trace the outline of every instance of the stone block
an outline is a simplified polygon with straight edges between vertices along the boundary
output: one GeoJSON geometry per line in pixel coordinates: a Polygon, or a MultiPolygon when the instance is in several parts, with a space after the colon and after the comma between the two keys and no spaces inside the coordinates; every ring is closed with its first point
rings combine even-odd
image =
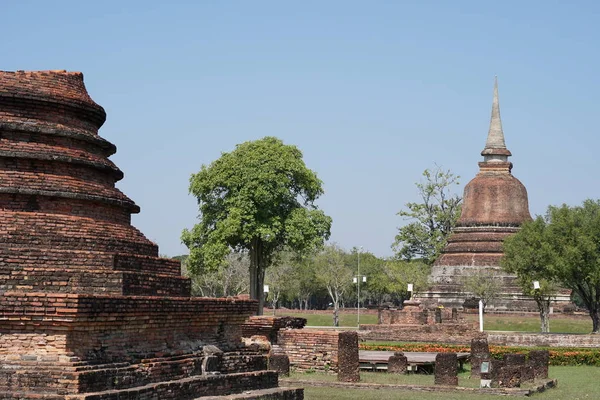
{"type": "Polygon", "coordinates": [[[278,372],[280,376],[289,376],[290,370],[290,361],[288,356],[284,354],[274,354],[269,357],[269,370],[273,370],[278,372]]]}
{"type": "Polygon", "coordinates": [[[498,380],[498,386],[508,388],[515,388],[520,387],[521,383],[521,373],[523,365],[504,365],[500,370],[498,380]]]}
{"type": "Polygon", "coordinates": [[[492,359],[491,362],[491,378],[492,382],[491,383],[492,387],[500,387],[501,373],[502,369],[504,366],[504,362],[505,361],[501,360],[492,359]]]}
{"type": "Polygon", "coordinates": [[[549,350],[534,350],[529,352],[529,361],[532,366],[534,370],[535,379],[548,378],[549,354],[549,350]]]}
{"type": "Polygon", "coordinates": [[[506,354],[505,353],[504,358],[505,365],[510,366],[516,366],[525,365],[526,363],[526,355],[522,354],[506,354]]]}
{"type": "Polygon", "coordinates": [[[471,377],[480,377],[480,368],[481,362],[485,360],[489,362],[490,358],[489,347],[486,336],[477,336],[471,340],[471,355],[470,359],[471,363],[471,377]]]}
{"type": "Polygon", "coordinates": [[[435,311],[435,323],[442,323],[442,309],[440,308],[436,308],[435,311]]]}
{"type": "Polygon", "coordinates": [[[359,360],[358,337],[358,333],[354,331],[339,332],[338,351],[338,381],[345,382],[356,382],[360,381],[359,360]]]}
{"type": "Polygon", "coordinates": [[[458,309],[454,307],[451,310],[451,318],[453,321],[457,321],[458,319],[458,309]]]}
{"type": "Polygon", "coordinates": [[[436,355],[435,366],[435,372],[434,383],[437,385],[450,385],[454,386],[458,385],[458,368],[457,353],[439,353],[436,355]]]}
{"type": "Polygon", "coordinates": [[[522,366],[521,367],[521,383],[531,383],[535,381],[535,372],[533,366],[529,363],[526,364],[522,366]]]}
{"type": "Polygon", "coordinates": [[[388,362],[387,372],[395,374],[406,374],[408,365],[407,361],[407,357],[401,352],[395,352],[394,355],[389,357],[388,362]]]}

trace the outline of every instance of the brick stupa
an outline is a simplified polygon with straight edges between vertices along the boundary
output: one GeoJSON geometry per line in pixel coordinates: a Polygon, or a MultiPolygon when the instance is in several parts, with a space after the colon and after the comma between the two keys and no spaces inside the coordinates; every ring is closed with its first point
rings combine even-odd
{"type": "MultiPolygon", "coordinates": [[[[464,289],[465,277],[479,273],[499,281],[501,285],[501,295],[486,309],[522,311],[536,311],[537,307],[533,299],[522,294],[514,276],[504,272],[500,266],[500,261],[503,255],[502,245],[505,238],[517,232],[522,223],[531,219],[526,188],[512,173],[513,164],[507,158],[513,154],[506,148],[500,113],[497,81],[495,81],[490,127],[485,147],[481,154],[484,158],[483,162],[479,162],[479,173],[465,186],[461,215],[448,240],[447,244],[439,258],[434,263],[430,279],[433,285],[427,292],[421,294],[417,297],[427,306],[441,304],[447,307],[463,307],[465,300],[473,296],[464,289]]],[[[557,301],[562,304],[569,301],[568,294],[557,294],[557,301]]]]}
{"type": "Polygon", "coordinates": [[[82,73],[59,71],[27,72],[0,72],[0,399],[174,399],[181,400],[249,391],[257,398],[298,399],[303,396],[301,390],[277,388],[278,380],[275,372],[266,370],[266,356],[241,345],[241,325],[258,307],[252,300],[190,298],[190,281],[180,275],[180,262],[158,257],[158,247],[130,224],[131,214],[139,212],[139,207],[114,186],[124,175],[108,158],[117,151],[115,146],[97,135],[106,118],[104,109],[92,101],[85,88],[82,73]]]}

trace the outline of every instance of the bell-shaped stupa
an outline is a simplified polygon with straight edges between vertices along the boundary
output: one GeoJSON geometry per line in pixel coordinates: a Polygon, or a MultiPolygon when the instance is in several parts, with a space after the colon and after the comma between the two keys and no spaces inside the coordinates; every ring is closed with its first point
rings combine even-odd
{"type": "Polygon", "coordinates": [[[531,219],[526,188],[511,172],[513,165],[508,159],[512,154],[506,147],[500,113],[497,78],[494,91],[490,125],[485,147],[481,154],[484,158],[483,162],[479,162],[479,173],[465,186],[461,216],[451,234],[447,244],[439,258],[434,263],[430,279],[433,286],[418,297],[427,305],[441,304],[447,307],[464,307],[467,299],[474,297],[465,287],[466,278],[475,274],[480,274],[482,278],[495,279],[501,283],[501,293],[495,301],[487,306],[489,309],[510,310],[537,310],[536,306],[532,299],[523,295],[513,276],[504,272],[500,266],[500,261],[503,255],[502,245],[505,238],[518,231],[521,224],[531,219]]]}

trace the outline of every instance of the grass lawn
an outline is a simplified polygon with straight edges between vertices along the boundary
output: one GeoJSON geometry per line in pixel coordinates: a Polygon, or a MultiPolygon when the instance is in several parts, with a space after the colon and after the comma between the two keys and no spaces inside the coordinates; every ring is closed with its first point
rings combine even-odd
{"type": "MultiPolygon", "coordinates": [[[[539,316],[533,315],[522,316],[516,315],[498,315],[490,314],[484,316],[484,330],[489,331],[507,331],[530,332],[540,332],[540,320],[539,316]]],[[[582,316],[567,316],[565,315],[555,316],[550,315],[550,331],[556,333],[590,333],[592,330],[592,323],[591,318],[582,316]]],[[[463,315],[467,320],[478,321],[478,315],[467,314],[469,315],[463,315]]]]}
{"type": "MultiPolygon", "coordinates": [[[[310,400],[335,400],[356,399],[365,400],[400,399],[423,400],[439,399],[456,400],[468,400],[472,399],[487,400],[497,400],[501,397],[494,395],[481,395],[465,393],[432,393],[394,389],[348,389],[317,387],[305,387],[305,399],[310,400]]],[[[600,379],[600,368],[587,366],[567,367],[551,366],[550,371],[550,378],[559,379],[559,387],[537,395],[532,398],[542,400],[564,400],[595,399],[600,398],[598,383],[600,379]]],[[[388,376],[384,373],[375,373],[361,372],[361,382],[415,384],[422,384],[433,385],[433,375],[420,375],[388,376]]],[[[293,374],[292,378],[299,379],[321,379],[336,380],[336,376],[330,376],[316,373],[312,374],[293,374]]],[[[479,385],[477,380],[469,381],[467,373],[463,373],[459,380],[460,385],[473,387],[479,385]]]]}
{"type": "MultiPolygon", "coordinates": [[[[540,317],[534,314],[522,316],[523,315],[501,315],[489,314],[484,316],[484,329],[488,331],[540,332],[540,317]]],[[[550,326],[551,332],[558,333],[590,333],[592,329],[592,323],[590,318],[586,316],[551,315],[550,320],[550,326]]],[[[277,310],[276,315],[282,316],[287,315],[307,318],[307,326],[333,326],[333,321],[332,313],[317,314],[305,313],[294,310],[277,310]]],[[[357,327],[357,317],[355,313],[344,313],[343,310],[340,314],[340,327],[357,327]]],[[[377,324],[377,314],[361,314],[360,319],[361,324],[377,324]]],[[[465,319],[473,321],[478,321],[478,316],[475,314],[461,314],[465,319]]]]}

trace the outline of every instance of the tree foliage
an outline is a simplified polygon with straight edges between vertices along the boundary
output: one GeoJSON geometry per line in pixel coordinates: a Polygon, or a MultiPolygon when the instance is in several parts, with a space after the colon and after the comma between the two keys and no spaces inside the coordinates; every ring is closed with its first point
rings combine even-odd
{"type": "Polygon", "coordinates": [[[268,272],[265,276],[265,282],[269,287],[269,292],[267,297],[270,302],[274,314],[280,299],[285,292],[289,292],[293,284],[292,280],[290,278],[297,267],[297,261],[295,258],[293,253],[289,251],[283,251],[278,254],[273,264],[269,267],[268,272]]]}
{"type": "Polygon", "coordinates": [[[190,274],[187,267],[187,262],[188,256],[181,256],[173,257],[182,261],[182,274],[191,278],[191,283],[192,295],[204,297],[219,297],[236,296],[248,292],[249,286],[249,278],[248,273],[249,259],[246,253],[231,253],[226,256],[225,262],[220,265],[217,269],[206,271],[201,274],[190,274]]]}
{"type": "Polygon", "coordinates": [[[459,184],[459,178],[450,171],[436,167],[434,171],[427,169],[423,172],[424,181],[416,183],[421,200],[421,202],[406,203],[406,210],[400,211],[397,215],[413,221],[404,226],[400,227],[392,247],[396,253],[397,258],[408,260],[419,258],[427,264],[432,264],[446,244],[447,238],[459,217],[462,197],[452,193],[452,187],[459,184]]]}
{"type": "Polygon", "coordinates": [[[503,265],[506,270],[516,274],[525,282],[530,281],[534,278],[541,278],[572,290],[579,296],[587,308],[593,323],[593,332],[598,334],[600,326],[600,200],[585,200],[582,206],[571,207],[564,205],[558,207],[550,206],[544,217],[539,216],[533,221],[524,224],[519,232],[505,240],[503,265]]]}
{"type": "Polygon", "coordinates": [[[320,283],[326,288],[333,304],[333,326],[339,326],[339,308],[344,296],[351,286],[352,276],[352,272],[345,263],[343,250],[334,244],[329,244],[315,257],[315,263],[319,271],[317,278],[320,283]]]}
{"type": "Polygon", "coordinates": [[[463,284],[467,292],[471,293],[475,298],[483,302],[483,308],[492,303],[500,295],[501,289],[501,283],[495,270],[481,269],[463,277],[463,284]]]}
{"type": "Polygon", "coordinates": [[[524,294],[533,297],[537,304],[540,315],[542,332],[549,332],[549,312],[551,302],[559,289],[557,284],[547,269],[551,262],[552,254],[551,247],[544,238],[546,223],[545,219],[538,216],[535,220],[525,223],[517,234],[506,239],[503,244],[505,255],[501,262],[505,270],[510,273],[516,274],[519,285],[524,294]],[[534,280],[539,282],[540,288],[536,290],[533,285],[534,280]]]}
{"type": "Polygon", "coordinates": [[[224,154],[208,166],[202,165],[201,170],[191,176],[189,191],[197,198],[200,212],[199,221],[191,230],[183,230],[182,241],[190,250],[188,266],[192,275],[218,269],[231,251],[238,252],[248,251],[250,259],[250,297],[259,300],[259,314],[262,314],[264,271],[271,263],[275,254],[287,247],[298,252],[317,249],[330,236],[331,219],[315,206],[314,202],[323,192],[322,183],[314,172],[306,167],[300,150],[294,146],[286,145],[278,138],[266,137],[259,140],[247,142],[237,145],[234,151],[224,154]]]}

